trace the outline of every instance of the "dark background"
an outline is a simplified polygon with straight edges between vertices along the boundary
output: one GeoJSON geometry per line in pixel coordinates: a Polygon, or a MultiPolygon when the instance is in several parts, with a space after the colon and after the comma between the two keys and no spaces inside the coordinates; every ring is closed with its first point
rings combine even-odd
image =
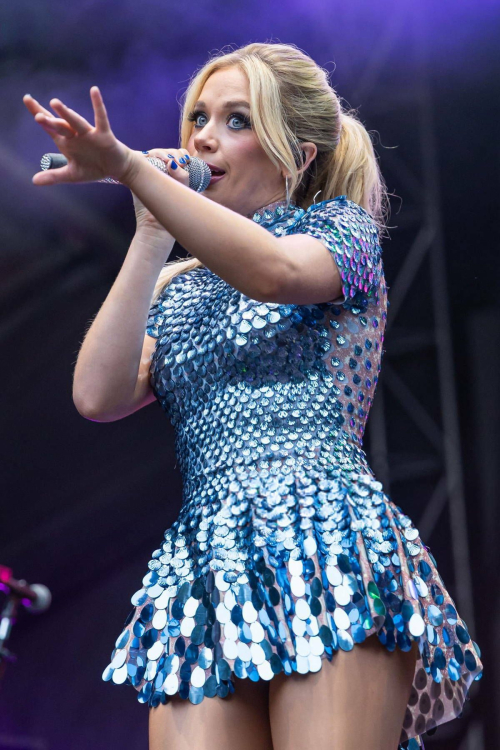
{"type": "MultiPolygon", "coordinates": [[[[425,745],[441,749],[482,750],[496,747],[499,729],[498,568],[500,274],[499,269],[499,11],[494,2],[420,2],[418,10],[402,2],[326,2],[244,3],[207,1],[182,4],[89,1],[75,4],[53,0],[20,0],[0,10],[1,59],[0,158],[2,193],[0,208],[1,470],[0,564],[11,566],[15,577],[46,584],[54,595],[51,608],[38,616],[21,611],[7,646],[18,656],[0,685],[0,745],[51,750],[147,748],[147,707],[138,703],[134,689],[100,681],[151,554],[180,509],[181,485],[173,447],[173,430],[156,403],[121,421],[104,425],[81,418],[71,400],[72,374],[83,335],[104,300],[123,261],[136,226],[131,196],[125,187],[95,184],[36,187],[30,182],[43,153],[57,149],[24,107],[21,96],[28,91],[45,106],[54,95],[91,120],[90,86],[99,84],[116,137],[135,149],[178,146],[179,99],[194,71],[215,51],[256,41],[293,42],[331,72],[331,81],[346,105],[356,108],[373,137],[392,199],[390,239],[383,242],[387,282],[391,289],[425,214],[422,207],[431,199],[440,229],[446,272],[443,302],[450,315],[453,351],[452,386],[456,389],[475,625],[472,635],[480,646],[486,674],[474,684],[462,717],[441,726],[425,745]],[[425,169],[423,153],[430,157],[432,180],[425,169]]],[[[438,422],[442,417],[440,372],[432,348],[390,347],[414,330],[432,331],[431,264],[426,264],[416,276],[386,342],[389,365],[438,422]]],[[[388,433],[385,488],[419,527],[439,474],[426,441],[415,428],[409,429],[400,405],[386,397],[383,407],[388,433]],[[431,462],[427,478],[407,472],[409,457],[431,462]]],[[[449,510],[446,506],[425,541],[437,559],[439,570],[458,606],[467,592],[453,562],[449,510]]],[[[369,457],[374,451],[373,431],[366,440],[369,457]]]]}

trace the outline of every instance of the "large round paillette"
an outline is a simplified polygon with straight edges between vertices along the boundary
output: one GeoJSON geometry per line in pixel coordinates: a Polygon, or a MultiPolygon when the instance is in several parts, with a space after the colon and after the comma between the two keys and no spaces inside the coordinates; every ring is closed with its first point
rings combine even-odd
{"type": "Polygon", "coordinates": [[[234,677],[270,680],[277,673],[316,672],[341,649],[347,652],[373,634],[389,649],[409,650],[415,640],[420,652],[400,737],[406,747],[420,747],[422,734],[460,714],[471,682],[481,676],[480,654],[441,579],[435,561],[409,517],[394,504],[372,472],[361,444],[380,369],[388,299],[376,227],[368,212],[343,196],[302,209],[279,201],[256,212],[252,218],[278,237],[303,232],[319,239],[333,255],[342,279],[342,296],[328,303],[304,305],[252,301],[203,266],[175,277],[152,306],[146,332],[157,339],[151,365],[151,381],[156,397],[174,425],[177,455],[183,479],[183,502],[179,516],[153,554],[141,587],[132,597],[132,608],[102,679],[134,685],[140,701],[154,707],[177,693],[194,704],[235,691],[234,677]]]}

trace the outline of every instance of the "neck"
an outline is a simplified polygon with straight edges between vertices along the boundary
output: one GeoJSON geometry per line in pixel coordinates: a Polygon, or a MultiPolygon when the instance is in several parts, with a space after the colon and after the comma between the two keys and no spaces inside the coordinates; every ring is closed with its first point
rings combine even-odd
{"type": "MultiPolygon", "coordinates": [[[[287,202],[286,198],[281,198],[265,204],[262,206],[257,208],[249,214],[248,213],[248,218],[252,218],[255,214],[272,213],[278,208],[287,209],[287,202]]],[[[294,207],[295,205],[294,201],[290,199],[290,207],[294,207]]]]}

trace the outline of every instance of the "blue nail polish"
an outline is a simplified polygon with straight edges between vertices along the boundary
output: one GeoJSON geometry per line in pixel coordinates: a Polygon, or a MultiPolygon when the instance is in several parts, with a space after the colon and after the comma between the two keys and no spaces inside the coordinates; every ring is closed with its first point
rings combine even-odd
{"type": "Polygon", "coordinates": [[[186,162],[185,158],[180,158],[179,161],[180,164],[185,164],[186,162]]]}
{"type": "Polygon", "coordinates": [[[175,159],[175,158],[172,154],[168,154],[166,155],[170,158],[175,159]]]}
{"type": "Polygon", "coordinates": [[[174,162],[176,161],[172,162],[171,167],[174,170],[178,168],[177,164],[174,162]]]}
{"type": "Polygon", "coordinates": [[[191,157],[188,155],[185,156],[186,161],[190,161],[191,157]]]}

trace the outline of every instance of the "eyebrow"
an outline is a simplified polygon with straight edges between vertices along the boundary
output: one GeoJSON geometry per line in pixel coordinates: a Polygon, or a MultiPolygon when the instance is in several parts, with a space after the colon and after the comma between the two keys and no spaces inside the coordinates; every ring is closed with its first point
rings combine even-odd
{"type": "MultiPolygon", "coordinates": [[[[243,100],[235,100],[231,101],[227,101],[222,105],[222,109],[229,109],[237,107],[243,106],[250,109],[249,103],[243,100]]],[[[207,107],[206,103],[202,101],[198,101],[194,106],[207,107]]]]}

